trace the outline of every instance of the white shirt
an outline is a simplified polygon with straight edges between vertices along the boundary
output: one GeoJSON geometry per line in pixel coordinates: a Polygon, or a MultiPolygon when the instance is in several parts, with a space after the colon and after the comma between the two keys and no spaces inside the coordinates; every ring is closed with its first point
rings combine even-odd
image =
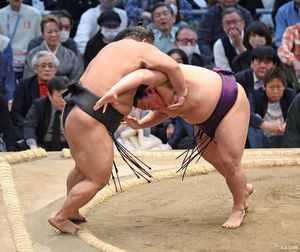
{"type": "MultiPolygon", "coordinates": [[[[99,31],[100,27],[97,22],[97,19],[102,12],[100,8],[100,5],[97,6],[89,9],[82,14],[77,30],[76,35],[74,39],[76,43],[80,54],[84,54],[87,43],[89,40],[91,38],[99,31]]],[[[118,13],[121,19],[120,30],[122,30],[126,28],[128,23],[128,20],[126,11],[118,8],[113,8],[114,11],[118,13]]]]}
{"type": "MultiPolygon", "coordinates": [[[[220,68],[224,70],[232,71],[229,61],[225,53],[225,50],[223,45],[221,39],[218,39],[214,44],[213,48],[213,52],[215,64],[215,66],[220,68]]],[[[241,33],[242,41],[244,36],[244,31],[242,29],[242,35],[241,33]]],[[[231,39],[229,38],[231,45],[233,45],[233,43],[231,39]]],[[[236,53],[239,54],[239,53],[236,49],[236,53]]]]}

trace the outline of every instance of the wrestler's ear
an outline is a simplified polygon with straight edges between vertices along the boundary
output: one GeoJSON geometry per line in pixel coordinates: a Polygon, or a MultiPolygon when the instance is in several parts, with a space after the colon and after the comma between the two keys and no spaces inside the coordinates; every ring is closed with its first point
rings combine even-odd
{"type": "Polygon", "coordinates": [[[145,90],[145,92],[147,95],[152,94],[156,92],[155,88],[151,86],[148,86],[145,90]]]}

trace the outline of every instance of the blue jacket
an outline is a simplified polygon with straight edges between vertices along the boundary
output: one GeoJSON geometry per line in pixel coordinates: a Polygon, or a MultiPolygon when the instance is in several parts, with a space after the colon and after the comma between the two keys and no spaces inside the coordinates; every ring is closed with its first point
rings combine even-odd
{"type": "MultiPolygon", "coordinates": [[[[255,90],[250,94],[248,98],[250,103],[251,112],[250,117],[250,126],[257,127],[258,129],[260,125],[263,121],[263,118],[265,115],[267,111],[268,105],[268,99],[265,90],[261,89],[255,90]]],[[[286,88],[281,99],[280,100],[280,105],[282,113],[284,120],[286,120],[288,108],[295,97],[296,96],[296,92],[295,90],[290,88],[286,88]]]]}
{"type": "Polygon", "coordinates": [[[13,71],[12,62],[12,49],[10,44],[1,52],[0,50],[0,93],[2,93],[8,99],[6,100],[12,101],[13,97],[13,93],[16,87],[16,84],[15,75],[13,71]]]}

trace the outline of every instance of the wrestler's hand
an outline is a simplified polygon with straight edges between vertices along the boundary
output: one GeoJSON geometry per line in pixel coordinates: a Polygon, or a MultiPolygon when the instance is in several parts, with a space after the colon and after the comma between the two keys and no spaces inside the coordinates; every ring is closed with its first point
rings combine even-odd
{"type": "Polygon", "coordinates": [[[108,92],[104,94],[104,96],[97,101],[93,108],[95,111],[103,107],[102,113],[106,113],[105,112],[109,103],[113,104],[114,105],[118,105],[118,97],[116,93],[111,90],[108,91],[108,92]]]}
{"type": "Polygon", "coordinates": [[[130,116],[126,116],[125,118],[124,116],[124,120],[127,125],[133,129],[140,129],[140,125],[138,120],[135,118],[130,116]]]}
{"type": "Polygon", "coordinates": [[[168,105],[167,110],[176,110],[180,108],[184,104],[186,100],[186,96],[183,96],[175,94],[173,98],[173,103],[174,104],[168,105]]]}

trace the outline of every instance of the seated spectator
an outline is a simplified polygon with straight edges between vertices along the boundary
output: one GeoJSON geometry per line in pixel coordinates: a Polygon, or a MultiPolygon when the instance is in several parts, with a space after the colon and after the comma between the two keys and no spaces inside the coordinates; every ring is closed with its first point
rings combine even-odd
{"type": "Polygon", "coordinates": [[[19,140],[23,139],[23,133],[24,119],[26,115],[28,110],[32,104],[33,100],[43,96],[46,96],[48,91],[48,82],[54,78],[58,68],[59,62],[57,58],[54,54],[47,51],[39,51],[33,56],[31,64],[32,64],[35,75],[31,77],[22,79],[18,85],[15,90],[11,113],[13,123],[15,127],[16,133],[19,140]]]}
{"type": "Polygon", "coordinates": [[[174,46],[184,51],[188,58],[188,62],[187,64],[204,67],[210,65],[210,58],[200,53],[199,50],[197,42],[198,41],[197,32],[192,28],[188,26],[183,26],[177,30],[175,37],[175,41],[174,46]]]}
{"type": "Polygon", "coordinates": [[[286,126],[283,138],[282,147],[285,148],[299,148],[300,146],[300,94],[298,94],[291,103],[287,113],[286,122],[286,126]]]}
{"type": "Polygon", "coordinates": [[[119,33],[121,21],[120,17],[118,13],[113,11],[103,11],[97,20],[98,25],[101,27],[97,34],[88,41],[85,51],[84,56],[84,64],[85,68],[87,67],[90,62],[98,53],[101,49],[114,40],[117,34],[119,33]]]}
{"type": "Polygon", "coordinates": [[[294,88],[298,93],[300,90],[300,46],[299,42],[300,36],[300,23],[297,24],[293,26],[289,27],[288,27],[284,33],[281,45],[278,49],[278,55],[283,64],[283,68],[287,76],[288,80],[292,82],[294,88]]]}
{"type": "Polygon", "coordinates": [[[62,126],[60,122],[61,114],[65,104],[65,102],[61,94],[67,90],[66,83],[62,78],[56,77],[49,82],[48,87],[48,91],[47,96],[42,97],[38,99],[34,100],[32,105],[28,111],[24,121],[24,136],[26,143],[29,147],[31,149],[37,148],[38,146],[43,148],[47,151],[59,151],[63,148],[68,148],[68,145],[63,133],[62,126]]]}
{"type": "Polygon", "coordinates": [[[179,27],[183,26],[184,25],[188,25],[187,21],[188,22],[191,22],[193,19],[193,12],[190,3],[186,0],[164,0],[163,2],[166,4],[170,5],[170,6],[173,10],[173,12],[176,18],[175,24],[179,27]]]}
{"type": "Polygon", "coordinates": [[[129,20],[129,25],[134,25],[140,21],[143,21],[143,23],[148,24],[151,22],[151,12],[156,3],[162,2],[166,2],[164,3],[169,4],[172,2],[174,10],[177,8],[177,12],[180,17],[180,19],[187,21],[192,19],[193,17],[192,8],[190,4],[187,0],[172,1],[166,0],[167,1],[153,0],[146,0],[148,1],[140,0],[142,1],[134,0],[128,0],[125,9],[127,13],[129,20]],[[178,2],[179,4],[179,9],[178,6],[178,2]]]}
{"type": "Polygon", "coordinates": [[[277,68],[275,68],[268,71],[263,79],[264,85],[264,89],[261,88],[255,91],[249,96],[249,100],[251,109],[250,124],[248,136],[249,144],[251,148],[280,148],[285,130],[285,122],[289,106],[296,95],[295,90],[286,87],[286,79],[284,73],[277,68]]]}
{"type": "Polygon", "coordinates": [[[61,24],[55,16],[49,15],[44,17],[41,23],[41,28],[43,36],[44,41],[41,45],[36,47],[30,51],[26,57],[26,63],[24,71],[24,79],[34,75],[34,70],[31,61],[34,56],[37,52],[46,50],[56,55],[60,63],[58,67],[56,75],[64,78],[68,81],[78,80],[81,75],[81,68],[77,57],[74,52],[69,49],[62,46],[60,40],[60,36],[61,24]]]}
{"type": "Polygon", "coordinates": [[[268,45],[272,46],[272,35],[270,31],[267,27],[266,25],[259,21],[254,21],[248,25],[245,31],[244,39],[243,43],[246,48],[246,51],[242,52],[243,53],[237,55],[233,60],[232,65],[232,70],[236,73],[250,67],[251,63],[251,51],[259,46],[268,45]]]}
{"type": "Polygon", "coordinates": [[[171,49],[167,54],[168,55],[172,58],[177,62],[181,64],[189,64],[189,62],[188,58],[186,54],[182,49],[178,48],[173,48],[175,49],[171,49]]]}
{"type": "Polygon", "coordinates": [[[40,35],[41,33],[40,29],[41,15],[39,11],[32,7],[28,5],[22,3],[23,1],[8,0],[9,5],[1,9],[0,10],[0,34],[7,36],[10,40],[11,45],[13,52],[13,68],[16,75],[17,79],[23,78],[23,72],[25,63],[25,59],[27,52],[27,47],[30,40],[40,35]]]}
{"type": "Polygon", "coordinates": [[[89,40],[91,38],[98,32],[100,28],[97,24],[97,19],[103,11],[112,9],[120,15],[121,21],[120,29],[122,30],[126,28],[128,23],[127,15],[125,10],[120,9],[114,7],[116,0],[99,0],[100,5],[96,7],[88,9],[87,11],[82,14],[77,30],[76,35],[74,39],[77,44],[78,50],[78,52],[82,55],[84,54],[87,43],[89,40]]]}
{"type": "Polygon", "coordinates": [[[225,30],[225,35],[223,35],[214,43],[213,50],[215,66],[222,69],[230,71],[232,70],[232,62],[235,57],[240,54],[246,51],[246,48],[243,42],[245,23],[242,15],[240,10],[234,7],[230,7],[224,9],[222,13],[222,25],[224,32],[225,30]]]}
{"type": "MultiPolygon", "coordinates": [[[[65,10],[60,10],[62,11],[54,11],[51,13],[57,17],[61,25],[60,40],[61,44],[65,47],[71,50],[77,55],[78,52],[76,43],[75,42],[71,37],[70,39],[70,32],[72,28],[73,24],[73,20],[71,15],[65,10]]],[[[31,40],[28,45],[28,52],[32,50],[34,48],[40,45],[44,40],[43,36],[41,35],[31,40]]]]}
{"type": "Polygon", "coordinates": [[[288,27],[297,24],[300,20],[300,12],[299,14],[300,8],[300,1],[298,0],[293,0],[281,6],[278,10],[275,19],[275,24],[276,22],[275,29],[275,46],[278,48],[281,44],[283,34],[288,27]]]}
{"type": "Polygon", "coordinates": [[[217,4],[211,6],[207,11],[207,12],[202,15],[200,22],[199,32],[198,35],[199,39],[198,43],[200,48],[201,53],[211,58],[212,63],[213,61],[213,45],[221,36],[225,34],[222,28],[222,13],[225,8],[232,7],[239,9],[244,21],[246,26],[253,21],[253,19],[250,12],[244,8],[237,4],[238,0],[229,1],[227,0],[219,0],[217,4]]]}
{"type": "Polygon", "coordinates": [[[0,152],[11,151],[17,151],[16,138],[14,132],[13,125],[11,121],[10,114],[8,109],[7,102],[6,98],[1,94],[0,95],[0,152]]]}
{"type": "Polygon", "coordinates": [[[248,97],[254,90],[264,87],[263,86],[263,79],[267,72],[268,71],[276,66],[278,62],[277,54],[275,49],[270,46],[261,46],[254,49],[251,54],[251,66],[240,72],[236,73],[236,78],[237,82],[241,84],[245,90],[248,97]]]}
{"type": "Polygon", "coordinates": [[[152,11],[152,19],[153,23],[156,28],[154,30],[155,38],[154,45],[158,48],[163,52],[166,53],[172,49],[174,48],[174,44],[176,32],[177,32],[178,28],[175,24],[176,18],[173,12],[173,9],[168,5],[163,3],[159,3],[154,6],[154,7],[152,11]]]}
{"type": "Polygon", "coordinates": [[[0,34],[0,93],[4,95],[8,101],[8,107],[10,111],[13,99],[13,93],[16,87],[16,82],[15,75],[13,71],[12,62],[12,49],[10,44],[10,40],[6,37],[0,34]]]}

